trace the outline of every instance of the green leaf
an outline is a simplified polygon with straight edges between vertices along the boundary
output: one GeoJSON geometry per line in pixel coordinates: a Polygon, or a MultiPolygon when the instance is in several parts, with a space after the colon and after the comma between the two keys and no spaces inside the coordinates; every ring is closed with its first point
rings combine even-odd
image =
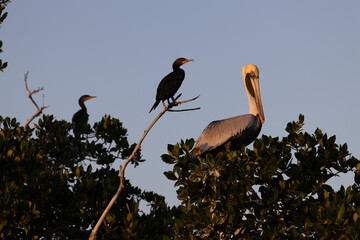
{"type": "Polygon", "coordinates": [[[342,219],[343,215],[345,211],[345,206],[343,203],[338,211],[336,222],[340,223],[342,219]]]}
{"type": "Polygon", "coordinates": [[[163,161],[168,164],[172,164],[176,162],[175,158],[167,154],[165,154],[161,155],[162,162],[163,161]]]}
{"type": "Polygon", "coordinates": [[[132,218],[132,214],[130,213],[129,212],[126,216],[127,223],[128,221],[129,223],[132,218]]]}
{"type": "Polygon", "coordinates": [[[13,150],[9,149],[11,150],[8,150],[7,155],[7,157],[9,157],[13,156],[13,150]]]}
{"type": "Polygon", "coordinates": [[[170,155],[176,158],[177,157],[179,157],[180,153],[180,149],[179,144],[175,144],[177,145],[173,145],[173,147],[170,153],[170,155]]]}
{"type": "Polygon", "coordinates": [[[324,195],[325,200],[329,199],[329,192],[326,192],[325,190],[324,195]]]}
{"type": "Polygon", "coordinates": [[[8,65],[8,62],[5,62],[1,64],[1,69],[5,69],[8,65]]]}
{"type": "Polygon", "coordinates": [[[76,170],[76,175],[79,179],[80,175],[80,167],[77,167],[76,170]]]}
{"type": "Polygon", "coordinates": [[[304,116],[305,115],[301,114],[299,116],[299,123],[302,124],[304,123],[304,116]]]}
{"type": "Polygon", "coordinates": [[[359,172],[360,175],[360,164],[359,162],[356,166],[356,171],[359,172]]]}
{"type": "Polygon", "coordinates": [[[359,220],[359,215],[356,213],[354,213],[353,218],[354,222],[357,222],[358,218],[359,220]]]}
{"type": "Polygon", "coordinates": [[[8,12],[5,12],[0,18],[0,22],[3,22],[7,16],[8,12]]]}
{"type": "Polygon", "coordinates": [[[279,185],[281,189],[285,189],[285,182],[283,181],[279,181],[279,185]]]}
{"type": "Polygon", "coordinates": [[[173,172],[171,171],[168,171],[164,172],[164,175],[170,180],[177,180],[177,178],[173,172]]]}

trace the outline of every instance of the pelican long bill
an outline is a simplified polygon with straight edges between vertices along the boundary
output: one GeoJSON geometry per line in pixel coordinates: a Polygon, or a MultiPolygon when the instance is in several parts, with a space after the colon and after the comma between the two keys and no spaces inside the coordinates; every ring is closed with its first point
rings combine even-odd
{"type": "Polygon", "coordinates": [[[261,122],[264,123],[265,119],[263,111],[262,103],[261,99],[259,83],[259,77],[252,79],[255,95],[255,99],[256,105],[261,122]]]}

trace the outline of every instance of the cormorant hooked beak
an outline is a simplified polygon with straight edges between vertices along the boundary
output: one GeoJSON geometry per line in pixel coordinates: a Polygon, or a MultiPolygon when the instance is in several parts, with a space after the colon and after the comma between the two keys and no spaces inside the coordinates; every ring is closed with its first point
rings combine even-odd
{"type": "Polygon", "coordinates": [[[96,96],[88,96],[83,100],[86,101],[90,99],[95,98],[96,98],[96,96]]]}
{"type": "Polygon", "coordinates": [[[184,60],[180,63],[184,64],[191,61],[194,61],[194,59],[186,59],[184,60]]]}

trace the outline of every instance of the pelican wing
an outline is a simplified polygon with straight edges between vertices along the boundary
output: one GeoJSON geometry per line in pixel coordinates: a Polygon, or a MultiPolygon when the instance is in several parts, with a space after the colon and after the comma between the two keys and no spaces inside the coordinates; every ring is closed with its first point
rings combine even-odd
{"type": "Polygon", "coordinates": [[[238,136],[248,129],[252,127],[256,122],[256,116],[251,114],[247,114],[224,119],[211,122],[203,131],[201,135],[198,138],[196,142],[196,147],[199,147],[202,152],[207,152],[212,150],[224,144],[233,138],[238,136]]]}

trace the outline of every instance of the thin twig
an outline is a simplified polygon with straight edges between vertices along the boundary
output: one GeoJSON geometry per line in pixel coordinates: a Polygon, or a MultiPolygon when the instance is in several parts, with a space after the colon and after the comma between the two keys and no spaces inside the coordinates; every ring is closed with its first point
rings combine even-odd
{"type": "Polygon", "coordinates": [[[107,214],[119,196],[120,193],[124,187],[125,171],[126,168],[130,161],[134,159],[135,157],[136,152],[139,150],[144,139],[150,130],[153,126],[160,118],[165,112],[169,111],[170,108],[174,106],[180,105],[180,104],[196,100],[200,95],[194,98],[184,101],[180,102],[176,102],[176,101],[181,95],[181,94],[174,99],[175,101],[169,104],[169,106],[164,106],[164,108],[158,115],[151,123],[147,129],[144,132],[142,136],[134,149],[132,153],[125,162],[123,166],[120,166],[120,182],[119,187],[117,191],[102,214],[94,228],[88,240],[92,240],[96,239],[96,234],[105,218],[107,214]]]}
{"type": "Polygon", "coordinates": [[[246,209],[254,216],[256,215],[250,210],[252,209],[248,208],[246,209]]]}
{"type": "MultiPolygon", "coordinates": [[[[200,108],[200,107],[188,109],[173,110],[171,109],[173,106],[177,106],[182,104],[183,103],[187,103],[187,102],[196,100],[200,95],[197,96],[191,99],[183,101],[177,102],[176,101],[181,95],[180,93],[175,99],[175,101],[169,104],[168,108],[169,108],[168,112],[181,112],[188,111],[199,110],[200,108]]],[[[167,107],[165,106],[164,106],[165,108],[167,107]]]]}
{"type": "Polygon", "coordinates": [[[196,100],[200,95],[197,96],[191,99],[183,101],[178,102],[176,101],[181,95],[180,93],[175,99],[175,101],[171,103],[170,103],[168,107],[171,108],[174,106],[177,106],[182,104],[185,103],[196,100]]]}
{"type": "Polygon", "coordinates": [[[43,90],[43,88],[39,88],[36,90],[30,91],[28,88],[27,81],[28,73],[30,72],[26,72],[24,75],[24,78],[26,91],[28,94],[28,96],[37,109],[37,112],[25,123],[24,128],[24,130],[33,119],[41,114],[44,109],[48,107],[48,105],[46,106],[44,106],[44,94],[43,97],[43,106],[40,108],[34,100],[32,96],[32,95],[37,93],[43,90]]]}
{"type": "Polygon", "coordinates": [[[252,187],[250,187],[249,191],[251,192],[255,199],[256,200],[260,200],[260,198],[252,187]]]}
{"type": "Polygon", "coordinates": [[[196,108],[186,109],[174,110],[170,109],[167,111],[172,112],[179,112],[190,111],[202,109],[199,107],[196,108]]]}

